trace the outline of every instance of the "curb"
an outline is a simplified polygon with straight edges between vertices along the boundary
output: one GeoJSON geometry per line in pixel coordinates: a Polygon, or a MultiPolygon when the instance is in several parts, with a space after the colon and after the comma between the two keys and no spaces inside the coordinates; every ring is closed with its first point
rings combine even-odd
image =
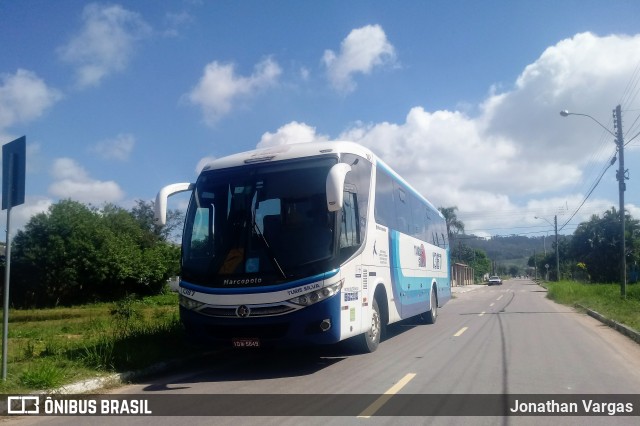
{"type": "Polygon", "coordinates": [[[138,371],[132,371],[120,373],[116,373],[101,377],[89,379],[70,384],[54,389],[36,392],[40,394],[82,394],[104,389],[108,387],[120,385],[138,378],[167,370],[172,366],[179,366],[183,361],[177,361],[163,362],[159,363],[138,371]]]}
{"type": "Polygon", "coordinates": [[[587,308],[579,304],[574,305],[581,309],[585,310],[588,315],[596,319],[606,325],[612,328],[635,341],[636,343],[640,343],[640,332],[625,325],[612,320],[593,310],[587,308]]]}
{"type": "Polygon", "coordinates": [[[39,391],[34,393],[41,394],[82,394],[102,390],[108,387],[121,385],[133,381],[137,379],[166,371],[172,368],[179,367],[192,360],[212,354],[221,351],[212,351],[203,353],[195,356],[191,356],[181,359],[176,359],[157,363],[143,369],[118,373],[114,373],[106,376],[84,380],[59,387],[55,389],[39,391]]]}

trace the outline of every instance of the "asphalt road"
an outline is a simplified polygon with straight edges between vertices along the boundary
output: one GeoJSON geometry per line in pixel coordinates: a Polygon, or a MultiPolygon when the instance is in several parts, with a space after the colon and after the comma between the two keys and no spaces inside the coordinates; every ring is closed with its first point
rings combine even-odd
{"type": "MultiPolygon", "coordinates": [[[[436,325],[422,325],[415,321],[407,321],[389,328],[387,336],[375,353],[363,355],[354,353],[343,347],[318,348],[302,351],[292,349],[266,352],[232,351],[210,356],[183,369],[139,383],[112,390],[110,396],[136,395],[142,398],[158,395],[179,395],[164,399],[162,408],[180,414],[180,417],[33,417],[13,418],[9,422],[21,425],[39,424],[59,425],[91,423],[100,425],[139,424],[238,425],[349,424],[452,424],[486,425],[591,424],[639,424],[640,403],[635,405],[635,417],[562,417],[516,416],[503,417],[470,415],[483,408],[477,405],[493,404],[476,395],[539,394],[556,396],[590,394],[596,402],[611,394],[640,394],[640,346],[588,316],[547,300],[545,290],[530,281],[514,279],[500,285],[458,294],[441,310],[436,325]],[[287,416],[203,417],[189,416],[209,404],[220,404],[224,401],[210,399],[206,395],[225,395],[238,409],[238,401],[246,401],[248,411],[256,408],[261,394],[292,394],[291,405],[307,405],[313,416],[287,416]],[[388,411],[420,412],[421,407],[436,403],[442,408],[441,414],[456,414],[452,416],[387,416],[388,411]],[[339,416],[319,415],[337,410],[346,403],[345,414],[339,416]],[[441,395],[439,400],[424,398],[423,394],[441,395]],[[388,394],[395,394],[409,399],[397,401],[388,394]]],[[[281,397],[268,403],[275,411],[286,398],[281,397]]],[[[513,403],[503,398],[504,405],[513,403]]]]}

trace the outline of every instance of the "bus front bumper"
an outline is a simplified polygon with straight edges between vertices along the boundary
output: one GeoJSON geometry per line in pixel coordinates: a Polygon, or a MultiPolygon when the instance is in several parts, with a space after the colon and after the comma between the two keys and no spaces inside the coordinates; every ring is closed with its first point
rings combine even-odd
{"type": "Polygon", "coordinates": [[[325,344],[337,343],[340,339],[340,291],[332,297],[301,309],[283,315],[241,318],[237,317],[218,317],[205,315],[180,306],[180,317],[189,338],[197,342],[218,343],[224,345],[239,345],[233,342],[253,342],[261,346],[288,345],[325,344]]]}

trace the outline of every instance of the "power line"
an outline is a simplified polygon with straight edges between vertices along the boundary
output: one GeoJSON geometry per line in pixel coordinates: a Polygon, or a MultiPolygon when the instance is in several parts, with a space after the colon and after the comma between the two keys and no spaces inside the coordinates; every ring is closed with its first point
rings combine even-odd
{"type": "Polygon", "coordinates": [[[615,155],[604,169],[597,180],[594,184],[581,203],[566,222],[561,226],[559,230],[561,230],[569,223],[582,207],[588,199],[600,182],[606,172],[615,162],[615,155]]]}

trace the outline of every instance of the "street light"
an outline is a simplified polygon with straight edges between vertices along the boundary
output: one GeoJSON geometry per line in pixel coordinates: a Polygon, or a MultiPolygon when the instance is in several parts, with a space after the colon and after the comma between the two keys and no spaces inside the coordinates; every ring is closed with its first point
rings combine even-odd
{"type": "Polygon", "coordinates": [[[593,117],[587,114],[570,112],[567,110],[563,110],[559,112],[561,116],[566,117],[572,115],[588,117],[589,118],[595,122],[615,138],[617,138],[618,137],[605,126],[593,117]]]}
{"type": "MultiPolygon", "coordinates": [[[[536,216],[533,218],[537,219],[541,219],[545,221],[554,227],[555,233],[555,241],[556,273],[556,281],[560,281],[559,259],[559,251],[558,238],[557,219],[557,215],[555,215],[554,218],[554,224],[553,224],[548,220],[545,218],[536,216]]],[[[546,255],[546,251],[545,249],[545,253],[546,255]]]]}
{"type": "Polygon", "coordinates": [[[627,170],[624,169],[624,143],[622,127],[621,111],[621,107],[619,104],[613,111],[615,134],[593,117],[587,114],[577,113],[573,113],[566,110],[560,111],[560,115],[564,117],[571,115],[583,116],[591,119],[615,138],[617,149],[619,156],[619,168],[617,174],[617,179],[619,183],[619,205],[621,228],[621,250],[620,273],[620,281],[621,297],[626,298],[626,254],[625,231],[625,220],[624,197],[624,193],[626,189],[627,170]]]}

